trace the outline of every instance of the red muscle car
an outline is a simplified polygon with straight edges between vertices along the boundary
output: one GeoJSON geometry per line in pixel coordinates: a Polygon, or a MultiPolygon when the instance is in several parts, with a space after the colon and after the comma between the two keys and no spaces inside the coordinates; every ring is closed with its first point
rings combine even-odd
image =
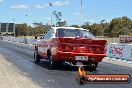
{"type": "Polygon", "coordinates": [[[68,62],[74,65],[76,65],[77,62],[80,62],[87,66],[92,70],[95,70],[97,67],[99,61],[100,63],[105,56],[105,50],[106,40],[96,40],[93,34],[92,34],[87,30],[82,28],[66,27],[53,27],[48,30],[48,31],[41,40],[38,40],[35,47],[34,58],[35,62],[38,63],[40,62],[40,59],[48,59],[49,61],[49,66],[52,68],[58,64],[59,63],[68,62]]]}

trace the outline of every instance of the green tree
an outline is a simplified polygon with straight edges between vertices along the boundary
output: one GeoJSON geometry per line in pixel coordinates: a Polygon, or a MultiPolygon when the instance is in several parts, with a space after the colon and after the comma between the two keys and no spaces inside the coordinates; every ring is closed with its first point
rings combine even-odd
{"type": "Polygon", "coordinates": [[[109,32],[109,36],[112,37],[118,37],[120,35],[129,35],[129,33],[131,33],[132,28],[131,27],[132,23],[131,19],[125,16],[123,17],[111,19],[113,20],[110,22],[109,32]]]}
{"type": "Polygon", "coordinates": [[[105,22],[105,20],[103,20],[99,23],[95,23],[91,25],[87,22],[87,25],[86,23],[83,25],[81,26],[86,29],[87,29],[92,33],[97,36],[101,36],[114,37],[119,37],[119,35],[132,35],[132,20],[129,18],[125,16],[123,17],[122,17],[111,19],[113,20],[109,22],[111,23],[105,22]]]}
{"type": "Polygon", "coordinates": [[[57,20],[56,25],[57,26],[67,26],[67,22],[66,21],[62,21],[62,12],[58,11],[53,11],[54,16],[56,17],[56,22],[57,20]]]}
{"type": "Polygon", "coordinates": [[[27,34],[27,32],[28,28],[26,27],[28,27],[26,23],[21,23],[23,24],[16,24],[16,35],[21,36],[26,36],[27,34]]]}
{"type": "Polygon", "coordinates": [[[44,25],[41,21],[40,23],[33,23],[34,25],[34,34],[44,34],[46,31],[47,33],[47,31],[50,26],[48,24],[44,25]]]}
{"type": "Polygon", "coordinates": [[[79,26],[75,24],[70,26],[71,27],[79,28],[79,26]]]}
{"type": "Polygon", "coordinates": [[[102,32],[105,32],[101,30],[103,30],[103,26],[99,24],[95,23],[91,25],[87,24],[81,26],[81,27],[86,29],[90,31],[90,32],[96,36],[101,36],[105,34],[102,32]]]}
{"type": "Polygon", "coordinates": [[[100,30],[101,34],[99,35],[103,36],[107,36],[108,35],[109,25],[111,25],[107,22],[104,21],[106,20],[102,20],[100,23],[101,29],[100,30]]]}

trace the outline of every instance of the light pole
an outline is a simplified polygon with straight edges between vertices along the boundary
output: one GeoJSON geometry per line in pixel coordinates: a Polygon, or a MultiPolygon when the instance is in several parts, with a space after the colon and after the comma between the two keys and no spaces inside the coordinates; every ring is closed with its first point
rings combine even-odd
{"type": "Polygon", "coordinates": [[[80,5],[80,28],[82,24],[82,18],[83,12],[82,9],[83,11],[82,4],[83,4],[82,1],[83,0],[81,0],[80,5]]]}
{"type": "Polygon", "coordinates": [[[54,12],[52,12],[51,17],[51,28],[52,26],[52,16],[54,12]]]}
{"type": "Polygon", "coordinates": [[[13,27],[14,31],[14,38],[16,34],[16,28],[15,19],[13,17],[14,25],[13,27]]]}
{"type": "MultiPolygon", "coordinates": [[[[52,12],[51,17],[51,28],[52,26],[52,16],[54,12],[52,12]]],[[[53,6],[53,4],[51,3],[49,3],[49,6],[53,6]]]]}
{"type": "Polygon", "coordinates": [[[51,15],[51,28],[52,26],[52,22],[53,16],[52,18],[53,14],[54,14],[58,11],[53,11],[51,15]]]}
{"type": "MultiPolygon", "coordinates": [[[[26,36],[29,36],[28,26],[28,22],[26,23],[25,21],[26,25],[26,32],[27,30],[26,36]]],[[[25,17],[28,19],[28,15],[26,13],[25,17]]]]}
{"type": "Polygon", "coordinates": [[[1,21],[0,23],[0,36],[1,34],[1,21]]]}

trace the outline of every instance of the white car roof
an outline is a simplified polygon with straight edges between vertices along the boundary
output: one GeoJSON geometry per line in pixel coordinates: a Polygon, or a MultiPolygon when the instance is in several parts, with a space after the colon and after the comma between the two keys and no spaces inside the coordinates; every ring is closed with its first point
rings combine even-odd
{"type": "Polygon", "coordinates": [[[89,31],[89,30],[81,28],[69,27],[50,27],[55,30],[58,29],[62,28],[63,29],[76,29],[85,30],[89,31]]]}

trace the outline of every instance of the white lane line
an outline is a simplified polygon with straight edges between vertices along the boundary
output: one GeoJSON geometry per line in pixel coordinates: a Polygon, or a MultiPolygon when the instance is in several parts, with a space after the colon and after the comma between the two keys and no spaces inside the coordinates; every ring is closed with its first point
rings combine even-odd
{"type": "Polygon", "coordinates": [[[125,63],[132,64],[132,61],[128,61],[124,59],[119,59],[107,57],[103,58],[107,60],[111,60],[115,61],[113,60],[125,63]]]}

